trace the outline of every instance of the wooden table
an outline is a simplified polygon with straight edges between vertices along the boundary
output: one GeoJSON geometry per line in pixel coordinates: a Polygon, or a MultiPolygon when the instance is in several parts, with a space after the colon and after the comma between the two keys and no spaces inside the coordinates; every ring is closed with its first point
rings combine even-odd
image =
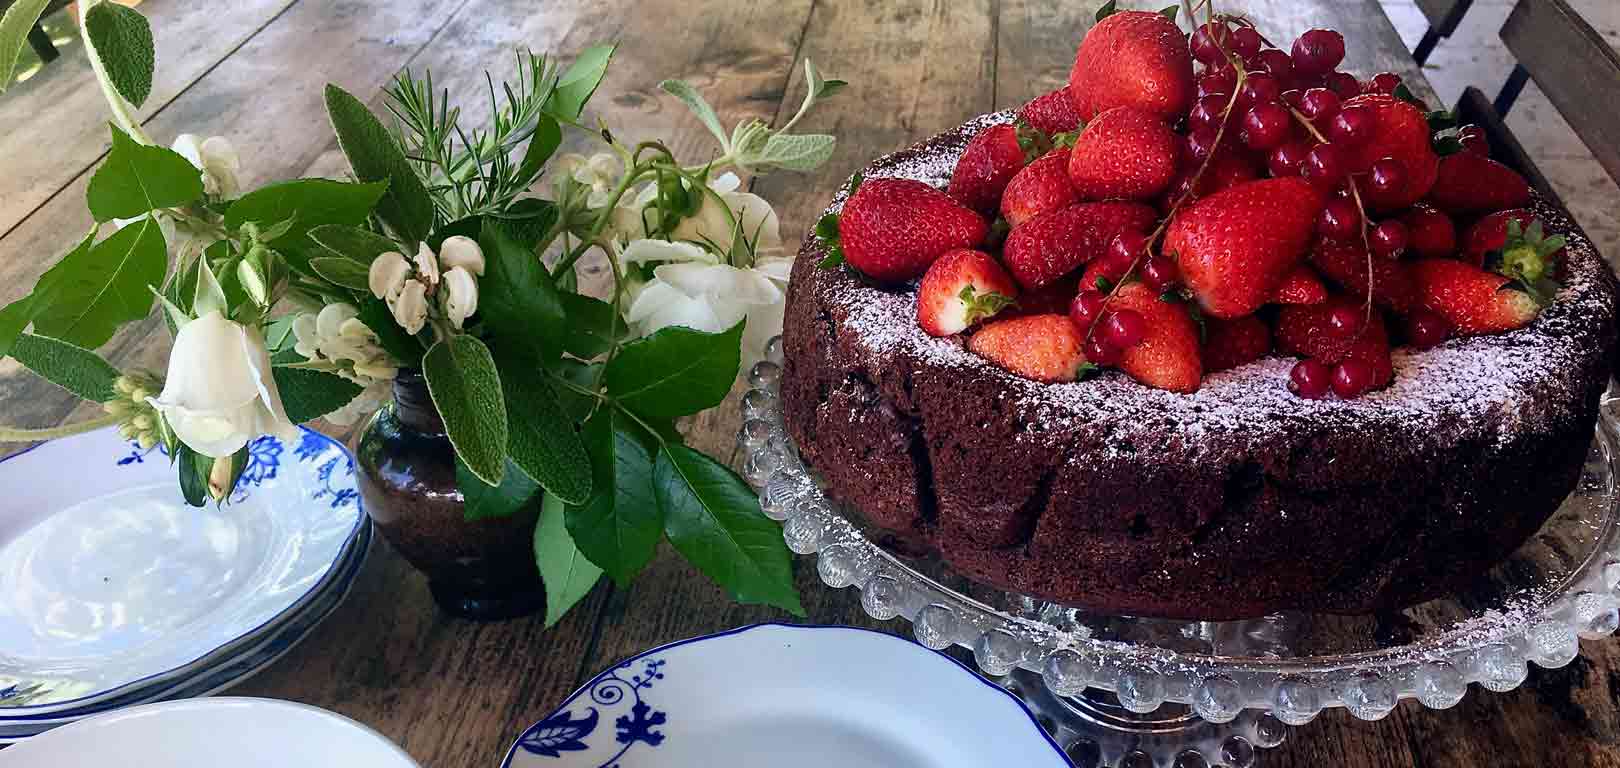
{"type": "MultiPolygon", "coordinates": [[[[157,30],[158,81],[142,115],[149,132],[166,140],[181,132],[229,136],[241,150],[248,184],[303,175],[339,175],[345,168],[324,116],[319,88],[330,80],[358,94],[374,94],[400,67],[427,68],[454,94],[475,94],[485,67],[504,67],[515,45],[570,55],[597,41],[620,40],[619,55],[592,108],[626,138],[666,137],[679,155],[698,160],[712,149],[702,128],[655,86],[662,78],[682,77],[699,86],[728,122],[748,116],[779,120],[800,102],[804,56],[854,85],[814,115],[805,127],[839,134],[839,151],[819,174],[760,178],[755,189],[778,205],[787,235],[801,234],[837,183],[868,159],[997,108],[1013,106],[1060,83],[1099,0],[784,0],[770,4],[737,0],[240,0],[226,4],[150,0],[142,5],[157,30]]],[[[386,546],[379,543],[346,604],[293,652],[233,693],[294,699],[338,711],[380,730],[429,768],[494,766],[514,737],[595,672],[630,654],[667,641],[784,616],[772,610],[738,607],[668,551],[627,591],[603,583],[558,626],[546,631],[538,619],[479,625],[446,618],[433,608],[423,579],[386,546]]],[[[1526,686],[1505,696],[1474,691],[1454,710],[1437,713],[1407,702],[1380,723],[1363,723],[1335,711],[1292,733],[1286,746],[1261,756],[1267,766],[1620,766],[1620,643],[1586,643],[1583,658],[1562,671],[1533,671],[1526,686]]],[[[89,224],[82,200],[88,172],[107,143],[105,118],[82,56],[71,48],[51,70],[0,98],[0,158],[0,300],[15,299],[89,224]]],[[[1347,35],[1351,70],[1401,72],[1420,93],[1428,89],[1375,0],[1221,0],[1223,10],[1251,12],[1269,37],[1284,44],[1305,29],[1325,25],[1347,35]]],[[[7,363],[0,371],[0,398],[7,422],[43,427],[90,412],[7,363]]],[[[810,620],[909,632],[902,622],[874,622],[862,613],[855,590],[826,590],[803,558],[798,579],[810,620]]],[[[104,350],[120,364],[158,365],[168,344],[155,319],[118,337],[104,350]]],[[[729,452],[738,418],[734,402],[687,425],[699,449],[729,452]]]]}

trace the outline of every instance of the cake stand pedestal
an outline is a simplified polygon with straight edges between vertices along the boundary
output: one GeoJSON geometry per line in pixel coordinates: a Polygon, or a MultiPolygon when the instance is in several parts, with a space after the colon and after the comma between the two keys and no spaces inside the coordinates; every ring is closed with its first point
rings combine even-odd
{"type": "Polygon", "coordinates": [[[863,530],[860,515],[829,500],[800,458],[782,423],[777,397],[782,358],[779,338],[750,372],[739,443],[744,475],[758,490],[763,511],[781,523],[790,550],[815,557],[819,576],[831,588],[859,587],[863,609],[875,619],[907,618],[919,643],[934,649],[967,648],[982,673],[1018,695],[1078,765],[1174,768],[1253,765],[1257,751],[1282,744],[1288,726],[1303,726],[1326,708],[1342,707],[1361,720],[1381,720],[1404,698],[1440,709],[1458,704],[1472,683],[1499,693],[1517,688],[1528,676],[1527,662],[1546,668],[1565,667],[1579,654],[1579,640],[1605,638],[1620,628],[1620,536],[1617,531],[1616,440],[1620,440],[1620,394],[1609,390],[1579,484],[1541,531],[1497,569],[1460,592],[1384,617],[1281,614],[1248,621],[1198,622],[1100,615],[973,583],[935,559],[908,557],[880,546],[883,536],[863,530]]]}

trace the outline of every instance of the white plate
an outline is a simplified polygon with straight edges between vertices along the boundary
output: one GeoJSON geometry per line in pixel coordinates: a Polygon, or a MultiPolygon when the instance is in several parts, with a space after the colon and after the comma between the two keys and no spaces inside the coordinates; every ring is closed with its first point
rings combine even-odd
{"type": "Polygon", "coordinates": [[[358,533],[365,518],[358,499],[351,458],[337,442],[306,429],[295,444],[264,437],[251,444],[249,463],[231,504],[193,509],[181,499],[172,465],[159,451],[141,452],[109,429],[47,443],[0,463],[0,494],[5,498],[0,527],[0,716],[63,711],[119,695],[126,688],[184,674],[190,664],[265,628],[319,587],[358,533]]]}
{"type": "Polygon", "coordinates": [[[938,768],[961,766],[1067,767],[1071,764],[1019,700],[950,658],[893,635],[854,628],[765,624],[680,642],[647,651],[598,676],[574,694],[553,714],[527,729],[510,750],[501,768],[712,768],[716,766],[770,766],[776,768],[938,768]]]}
{"type": "Polygon", "coordinates": [[[367,525],[362,530],[355,547],[346,555],[340,569],[312,600],[296,608],[291,616],[274,623],[272,629],[220,654],[214,654],[181,677],[159,683],[127,687],[123,693],[80,709],[0,719],[0,745],[14,743],[54,728],[112,710],[160,701],[209,696],[226,690],[250,678],[285,655],[340,606],[349,593],[368,553],[373,534],[367,525]]]}
{"type": "Polygon", "coordinates": [[[276,700],[227,697],[170,702],[134,707],[80,721],[0,751],[0,768],[109,768],[113,766],[137,766],[143,768],[285,768],[418,768],[405,752],[369,728],[334,713],[301,704],[276,700]]]}

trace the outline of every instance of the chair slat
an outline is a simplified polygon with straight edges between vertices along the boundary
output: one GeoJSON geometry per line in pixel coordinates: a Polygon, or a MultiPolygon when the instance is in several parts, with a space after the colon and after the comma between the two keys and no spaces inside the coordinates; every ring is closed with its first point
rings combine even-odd
{"type": "Polygon", "coordinates": [[[1432,31],[1441,36],[1448,36],[1453,33],[1471,4],[1473,0],[1416,0],[1416,4],[1428,21],[1432,31]]]}
{"type": "Polygon", "coordinates": [[[1501,29],[1502,40],[1611,177],[1620,183],[1620,121],[1614,118],[1616,108],[1620,106],[1620,55],[1563,0],[1520,0],[1501,29]]]}

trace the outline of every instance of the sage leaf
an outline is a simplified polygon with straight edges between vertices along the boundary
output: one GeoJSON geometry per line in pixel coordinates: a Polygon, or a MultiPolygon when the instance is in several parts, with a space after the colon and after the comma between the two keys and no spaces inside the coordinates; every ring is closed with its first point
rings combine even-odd
{"type": "Polygon", "coordinates": [[[234,231],[249,222],[268,224],[292,219],[292,223],[280,236],[264,241],[267,246],[279,252],[294,269],[306,274],[310,274],[309,260],[311,256],[325,251],[316,245],[309,232],[317,227],[330,224],[357,226],[364,224],[387,190],[385,183],[357,183],[311,178],[274,183],[250,192],[233,202],[225,213],[225,226],[234,231]]]}
{"type": "Polygon", "coordinates": [[[573,422],[538,366],[525,372],[522,365],[508,364],[500,366],[509,374],[501,378],[504,399],[508,406],[507,420],[509,436],[508,453],[513,463],[550,493],[568,504],[584,503],[592,493],[591,463],[573,422]]]}
{"type": "Polygon", "coordinates": [[[94,402],[107,402],[116,396],[114,385],[120,374],[118,370],[94,352],[61,340],[30,334],[21,334],[11,350],[12,356],[33,372],[79,397],[94,402]]]}
{"type": "Polygon", "coordinates": [[[559,299],[567,318],[565,334],[562,339],[563,349],[569,354],[584,360],[589,360],[607,352],[616,341],[622,341],[628,338],[628,329],[621,315],[614,311],[613,306],[605,301],[575,293],[559,293],[559,299]]]}
{"type": "Polygon", "coordinates": [[[757,164],[771,164],[788,170],[801,171],[813,170],[823,164],[832,156],[836,143],[835,136],[821,134],[801,135],[771,135],[758,157],[753,162],[757,164]]]}
{"type": "Polygon", "coordinates": [[[724,148],[731,150],[731,143],[720,122],[718,116],[702,95],[692,85],[680,80],[665,80],[660,85],[661,89],[681,100],[688,108],[711,133],[724,148]]]}
{"type": "Polygon", "coordinates": [[[805,614],[792,580],[791,557],[782,538],[780,526],[763,515],[755,493],[729,469],[703,454],[681,444],[665,443],[657,455],[654,472],[654,493],[664,518],[665,531],[675,549],[740,603],[773,605],[800,616],[805,614]]]}
{"type": "Polygon", "coordinates": [[[96,222],[105,222],[118,218],[133,218],[157,209],[181,206],[201,198],[204,190],[201,172],[184,157],[171,149],[140,144],[112,125],[112,144],[107,158],[95,172],[87,188],[87,204],[96,222]]]}
{"type": "Polygon", "coordinates": [[[365,182],[387,182],[387,192],[377,206],[377,214],[397,236],[412,243],[425,239],[435,224],[436,209],[429,192],[394,137],[360,100],[335,85],[328,84],[324,92],[327,112],[342,149],[358,179],[365,182]]]}
{"type": "Polygon", "coordinates": [[[678,326],[668,327],[625,345],[606,367],[605,376],[608,392],[621,404],[648,420],[673,418],[698,412],[718,404],[729,392],[735,380],[740,362],[740,341],[744,323],[740,322],[728,331],[710,334],[678,326]]]}
{"type": "Polygon", "coordinates": [[[653,493],[654,456],[642,438],[643,432],[620,409],[603,407],[585,423],[583,436],[594,480],[592,496],[585,504],[567,506],[567,529],[577,547],[622,587],[627,586],[655,555],[658,542],[663,537],[664,519],[653,493]]]}
{"type": "Polygon", "coordinates": [[[463,495],[464,519],[470,521],[510,517],[527,504],[531,503],[541,488],[523,472],[517,470],[509,459],[499,486],[490,486],[474,475],[458,457],[455,461],[457,487],[463,495]]]}
{"type": "Polygon", "coordinates": [[[30,30],[37,22],[51,0],[14,0],[0,17],[0,94],[12,83],[12,75],[30,30]]]}
{"type": "Polygon", "coordinates": [[[542,361],[554,359],[560,351],[565,316],[554,282],[544,265],[532,249],[519,243],[503,223],[486,218],[478,241],[486,259],[486,273],[479,282],[478,312],[488,333],[504,347],[526,349],[542,361]]]}
{"type": "Polygon", "coordinates": [[[465,334],[453,334],[435,343],[423,357],[422,368],[435,408],[444,422],[446,434],[457,454],[473,474],[489,485],[499,485],[503,477],[507,457],[508,427],[499,374],[489,349],[475,337],[465,334]]]}
{"type": "Polygon", "coordinates": [[[324,224],[310,229],[308,233],[313,242],[329,254],[356,262],[368,268],[378,255],[387,251],[401,252],[400,246],[388,238],[361,227],[335,224],[324,224]]]}
{"type": "Polygon", "coordinates": [[[546,628],[553,626],[586,595],[601,577],[602,571],[578,550],[565,527],[563,503],[553,496],[547,495],[542,498],[541,512],[534,536],[534,556],[546,590],[546,628]]]}
{"type": "Polygon", "coordinates": [[[337,286],[358,291],[369,291],[369,270],[367,266],[346,258],[336,257],[315,257],[310,260],[310,267],[317,276],[337,286]]]}
{"type": "Polygon", "coordinates": [[[289,421],[297,424],[320,418],[341,408],[353,401],[363,391],[360,386],[336,374],[318,370],[280,365],[273,365],[271,371],[289,421]]]}
{"type": "Polygon", "coordinates": [[[546,103],[544,111],[562,122],[568,123],[577,121],[585,106],[596,90],[605,74],[616,48],[616,44],[599,44],[587,48],[559,78],[556,86],[546,103]]]}
{"type": "Polygon", "coordinates": [[[167,265],[166,245],[158,224],[149,217],[123,228],[105,240],[87,248],[76,248],[43,275],[34,292],[48,285],[50,301],[35,303],[34,333],[63,340],[92,350],[107,342],[122,324],[144,318],[150,312],[154,299],[151,287],[162,284],[167,265]]]}
{"type": "Polygon", "coordinates": [[[152,32],[147,19],[134,8],[114,3],[104,2],[91,6],[83,20],[96,56],[100,59],[109,80],[124,99],[137,107],[144,103],[151,91],[155,64],[155,51],[152,32]]]}

